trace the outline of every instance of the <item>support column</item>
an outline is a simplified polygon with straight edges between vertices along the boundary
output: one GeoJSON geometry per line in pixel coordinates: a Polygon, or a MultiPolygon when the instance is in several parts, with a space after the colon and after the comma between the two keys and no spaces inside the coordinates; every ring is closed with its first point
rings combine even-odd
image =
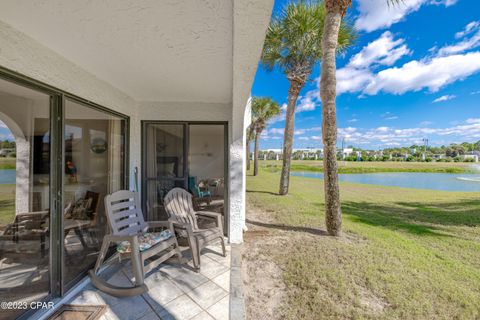
{"type": "Polygon", "coordinates": [[[254,1],[250,0],[234,0],[233,5],[233,55],[232,90],[232,114],[230,126],[229,163],[229,209],[230,214],[229,227],[229,237],[231,243],[243,243],[243,230],[245,226],[245,218],[246,156],[245,123],[249,124],[250,115],[249,100],[251,88],[261,53],[266,32],[270,20],[273,4],[273,0],[254,1]]]}
{"type": "Polygon", "coordinates": [[[251,119],[250,108],[251,99],[249,99],[246,106],[237,110],[233,110],[232,118],[232,122],[230,130],[230,136],[229,153],[230,157],[229,162],[229,206],[230,210],[229,231],[229,239],[231,243],[239,243],[243,242],[243,231],[246,227],[245,223],[246,207],[246,161],[245,157],[246,147],[246,138],[245,133],[251,119]]]}
{"type": "Polygon", "coordinates": [[[15,203],[15,208],[16,214],[30,212],[29,204],[32,202],[28,200],[31,186],[30,175],[31,172],[30,167],[30,143],[25,138],[18,136],[15,137],[16,149],[16,180],[15,203]]]}

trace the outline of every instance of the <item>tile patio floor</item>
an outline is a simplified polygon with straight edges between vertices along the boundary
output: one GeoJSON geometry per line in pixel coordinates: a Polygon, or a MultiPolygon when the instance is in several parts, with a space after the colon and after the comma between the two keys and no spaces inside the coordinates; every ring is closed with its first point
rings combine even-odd
{"type": "MultiPolygon", "coordinates": [[[[202,252],[200,273],[193,272],[191,259],[187,265],[181,265],[175,257],[148,273],[145,280],[149,291],[140,296],[124,298],[119,298],[111,296],[98,290],[90,283],[68,303],[73,304],[83,304],[87,305],[106,304],[108,309],[101,319],[105,320],[164,319],[174,319],[178,320],[189,319],[212,319],[223,320],[229,319],[230,281],[230,246],[227,245],[227,257],[222,257],[220,244],[206,247],[202,252]]],[[[132,277],[131,266],[127,263],[124,267],[117,270],[108,281],[113,284],[123,286],[130,286],[132,277]]],[[[184,251],[184,256],[190,258],[190,251],[184,251]]]]}

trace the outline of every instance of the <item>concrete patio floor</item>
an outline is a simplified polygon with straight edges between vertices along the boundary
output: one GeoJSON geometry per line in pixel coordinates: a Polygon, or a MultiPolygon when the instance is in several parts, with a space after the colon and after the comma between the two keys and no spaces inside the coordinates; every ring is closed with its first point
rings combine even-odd
{"type": "MultiPolygon", "coordinates": [[[[230,286],[231,248],[227,244],[227,257],[222,257],[220,243],[206,247],[202,252],[200,273],[193,271],[190,251],[184,249],[184,256],[190,260],[187,264],[180,264],[177,258],[173,258],[153,270],[146,275],[145,282],[150,291],[140,296],[125,298],[119,298],[111,296],[96,289],[91,283],[67,303],[79,305],[107,305],[107,312],[102,316],[101,320],[168,319],[175,319],[179,320],[188,319],[215,319],[220,320],[229,319],[230,299],[230,286]]],[[[113,284],[121,286],[130,286],[133,278],[130,263],[126,262],[123,267],[116,270],[108,281],[113,284]]]]}

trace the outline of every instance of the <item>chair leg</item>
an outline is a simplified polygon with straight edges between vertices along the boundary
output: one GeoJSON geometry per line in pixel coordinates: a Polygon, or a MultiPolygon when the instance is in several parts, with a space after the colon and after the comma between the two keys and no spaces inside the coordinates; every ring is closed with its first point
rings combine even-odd
{"type": "Polygon", "coordinates": [[[226,257],[226,252],[225,241],[223,236],[220,237],[223,253],[223,256],[226,257]]]}
{"type": "Polygon", "coordinates": [[[43,233],[40,237],[41,245],[40,243],[41,258],[44,258],[45,256],[45,245],[46,239],[44,238],[46,238],[44,234],[43,233]]]}
{"type": "Polygon", "coordinates": [[[182,254],[179,246],[177,242],[174,246],[177,257],[182,264],[182,260],[183,256],[182,254]]]}
{"type": "Polygon", "coordinates": [[[131,260],[132,266],[133,271],[135,279],[135,285],[138,286],[142,286],[144,283],[144,268],[143,263],[144,263],[140,256],[138,243],[135,238],[132,242],[131,260]]]}
{"type": "Polygon", "coordinates": [[[192,252],[193,262],[195,270],[195,271],[199,272],[200,270],[200,258],[199,247],[197,241],[194,237],[187,237],[190,248],[192,252]]]}
{"type": "Polygon", "coordinates": [[[103,241],[94,269],[94,273],[96,274],[101,266],[106,255],[107,254],[110,242],[110,240],[105,238],[103,241]]]}

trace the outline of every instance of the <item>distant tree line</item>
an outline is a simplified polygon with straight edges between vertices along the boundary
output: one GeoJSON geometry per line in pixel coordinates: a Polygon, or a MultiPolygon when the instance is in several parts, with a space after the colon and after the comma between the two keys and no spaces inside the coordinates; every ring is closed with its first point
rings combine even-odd
{"type": "Polygon", "coordinates": [[[16,151],[15,153],[16,147],[15,141],[4,140],[0,140],[0,157],[15,157],[16,155],[16,151]]]}
{"type": "Polygon", "coordinates": [[[0,140],[0,149],[15,149],[16,147],[15,141],[4,140],[0,140]]]}

